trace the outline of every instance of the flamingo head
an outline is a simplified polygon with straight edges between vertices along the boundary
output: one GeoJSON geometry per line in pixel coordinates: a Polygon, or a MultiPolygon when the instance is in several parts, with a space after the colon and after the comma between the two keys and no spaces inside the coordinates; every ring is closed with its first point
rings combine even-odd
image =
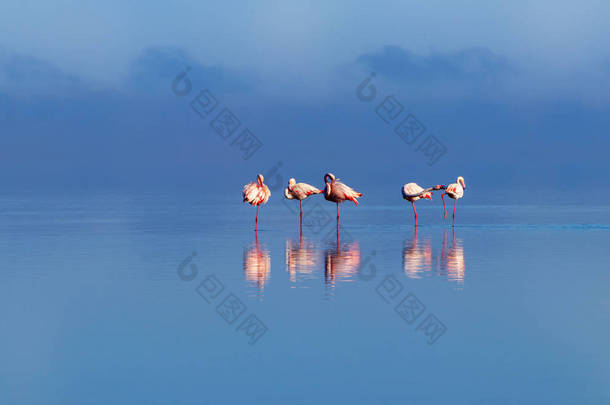
{"type": "Polygon", "coordinates": [[[296,180],[294,178],[290,178],[289,181],[289,186],[294,186],[296,184],[296,180]]]}
{"type": "Polygon", "coordinates": [[[460,175],[457,179],[457,182],[461,185],[464,190],[466,189],[464,178],[461,176],[460,175]]]}
{"type": "Polygon", "coordinates": [[[262,174],[258,174],[257,177],[257,181],[260,186],[262,186],[264,181],[264,176],[262,174]]]}
{"type": "Polygon", "coordinates": [[[434,185],[434,190],[439,190],[446,189],[446,185],[436,185],[435,187],[434,185]]]}
{"type": "Polygon", "coordinates": [[[329,181],[328,182],[327,178],[330,179],[330,183],[331,183],[335,181],[335,177],[334,174],[330,173],[326,173],[324,177],[324,180],[328,185],[329,181]]]}

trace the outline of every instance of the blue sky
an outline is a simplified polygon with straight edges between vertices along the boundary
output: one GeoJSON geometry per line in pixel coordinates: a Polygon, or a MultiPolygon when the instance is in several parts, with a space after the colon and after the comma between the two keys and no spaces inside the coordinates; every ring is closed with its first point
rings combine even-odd
{"type": "Polygon", "coordinates": [[[413,180],[423,183],[450,182],[460,175],[482,192],[501,188],[560,189],[571,183],[602,189],[607,188],[610,165],[605,157],[609,148],[610,52],[608,48],[610,4],[592,1],[581,4],[548,1],[503,3],[478,1],[448,2],[318,2],[264,1],[249,5],[244,2],[141,2],[11,1],[0,4],[0,179],[7,189],[32,186],[73,187],[160,186],[180,183],[230,189],[281,162],[284,175],[322,184],[322,174],[330,170],[350,183],[371,189],[393,187],[413,180]],[[264,146],[247,162],[209,127],[214,115],[202,120],[188,104],[205,87],[219,99],[219,110],[227,106],[264,146]],[[423,155],[407,145],[375,113],[376,106],[391,94],[404,106],[404,114],[413,114],[448,150],[432,167],[423,155]],[[189,65],[192,94],[176,97],[170,89],[173,78],[189,65]],[[373,71],[377,98],[369,104],[358,100],[354,90],[373,71]]]}

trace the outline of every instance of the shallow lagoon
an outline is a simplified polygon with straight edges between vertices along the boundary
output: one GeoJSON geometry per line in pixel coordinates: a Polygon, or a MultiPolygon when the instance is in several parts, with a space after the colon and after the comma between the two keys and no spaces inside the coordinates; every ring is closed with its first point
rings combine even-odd
{"type": "Polygon", "coordinates": [[[296,213],[279,201],[262,207],[258,233],[253,232],[254,210],[228,198],[208,201],[196,195],[92,193],[41,198],[32,195],[4,196],[0,201],[0,311],[4,333],[0,334],[0,402],[29,404],[184,403],[387,403],[603,403],[610,399],[609,263],[610,207],[459,205],[455,229],[442,219],[439,203],[418,205],[419,226],[415,232],[410,204],[342,206],[340,234],[337,242],[333,205],[321,200],[306,203],[302,238],[296,213]]]}

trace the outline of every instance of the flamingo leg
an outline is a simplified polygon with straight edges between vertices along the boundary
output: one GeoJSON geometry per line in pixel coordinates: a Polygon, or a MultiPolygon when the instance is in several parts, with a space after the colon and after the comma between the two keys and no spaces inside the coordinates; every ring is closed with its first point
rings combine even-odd
{"type": "Polygon", "coordinates": [[[298,201],[300,202],[300,236],[302,239],[302,228],[303,220],[302,222],[303,217],[302,208],[302,200],[298,201]]]}
{"type": "Polygon", "coordinates": [[[446,258],[447,254],[447,232],[445,228],[443,239],[441,255],[441,260],[443,260],[446,258]]]}
{"type": "Polygon", "coordinates": [[[415,225],[416,227],[417,225],[417,213],[415,208],[414,203],[415,202],[411,201],[414,213],[415,225]]]}
{"type": "Polygon", "coordinates": [[[441,196],[442,201],[444,209],[444,218],[445,220],[447,215],[446,208],[444,199],[444,195],[447,193],[443,193],[441,196]]]}
{"type": "Polygon", "coordinates": [[[336,239],[337,253],[339,250],[339,229],[337,225],[336,232],[336,239]]]}
{"type": "Polygon", "coordinates": [[[258,218],[259,209],[259,205],[257,205],[257,209],[255,223],[255,231],[257,230],[258,218]]]}
{"type": "Polygon", "coordinates": [[[453,219],[453,227],[455,223],[455,212],[457,203],[457,199],[456,197],[454,204],[453,219]]]}
{"type": "Polygon", "coordinates": [[[339,207],[338,202],[336,203],[337,209],[337,225],[339,222],[339,207]]]}

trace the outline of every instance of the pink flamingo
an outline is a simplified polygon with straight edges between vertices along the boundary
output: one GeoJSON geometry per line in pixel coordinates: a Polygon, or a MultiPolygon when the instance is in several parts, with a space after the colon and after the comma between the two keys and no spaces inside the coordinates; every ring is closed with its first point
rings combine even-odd
{"type": "Polygon", "coordinates": [[[257,176],[257,182],[251,182],[245,185],[243,189],[243,202],[247,202],[252,205],[256,205],[257,208],[255,224],[255,230],[257,230],[258,216],[259,206],[266,203],[270,197],[271,193],[268,187],[263,183],[264,179],[263,175],[259,174],[257,176]]]}
{"type": "Polygon", "coordinates": [[[337,228],[338,230],[339,218],[339,203],[349,200],[355,203],[356,207],[358,204],[357,198],[362,197],[362,193],[356,191],[350,187],[339,181],[335,177],[332,173],[326,173],[324,177],[325,184],[324,195],[325,199],[329,201],[337,203],[337,228]]]}
{"type": "Polygon", "coordinates": [[[455,223],[455,212],[456,208],[457,200],[463,197],[464,191],[466,188],[464,179],[461,175],[457,179],[456,183],[449,184],[446,188],[445,192],[441,196],[443,204],[444,210],[444,218],[446,218],[447,214],[444,199],[444,195],[448,195],[448,196],[456,201],[454,201],[453,222],[453,227],[455,223]]]}
{"type": "Polygon", "coordinates": [[[295,199],[299,200],[300,206],[300,219],[302,224],[303,209],[302,211],[302,200],[308,197],[313,194],[317,194],[322,193],[322,191],[306,183],[296,183],[295,178],[290,178],[288,186],[284,191],[285,198],[290,199],[295,199]]]}
{"type": "Polygon", "coordinates": [[[418,216],[414,204],[414,202],[422,198],[431,200],[432,196],[432,192],[430,191],[446,188],[442,185],[438,185],[424,189],[416,183],[406,183],[402,188],[402,194],[404,199],[410,201],[412,205],[414,213],[415,222],[415,226],[417,226],[417,218],[418,216]]]}

